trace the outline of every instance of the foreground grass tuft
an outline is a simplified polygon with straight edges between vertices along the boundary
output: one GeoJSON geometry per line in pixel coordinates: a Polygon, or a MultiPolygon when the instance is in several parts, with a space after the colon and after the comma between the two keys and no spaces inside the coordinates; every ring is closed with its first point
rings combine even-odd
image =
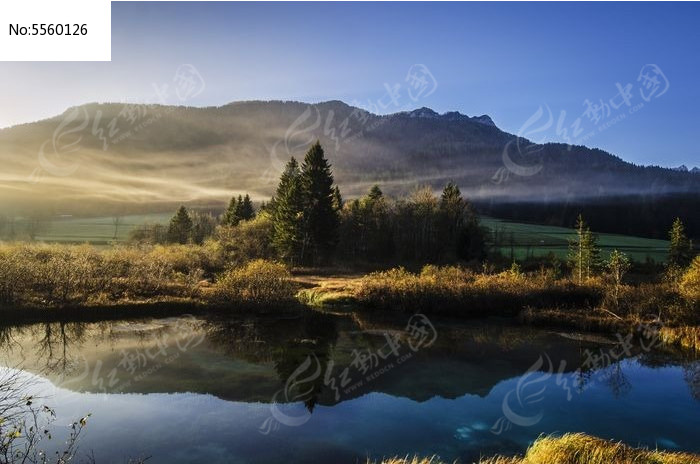
{"type": "MultiPolygon", "coordinates": [[[[511,457],[497,456],[480,460],[480,464],[700,464],[700,455],[686,453],[657,451],[631,447],[618,442],[605,440],[580,433],[572,433],[559,437],[543,436],[536,440],[528,449],[524,457],[511,457]]],[[[439,460],[432,458],[394,458],[382,461],[382,464],[442,464],[439,460]]]]}

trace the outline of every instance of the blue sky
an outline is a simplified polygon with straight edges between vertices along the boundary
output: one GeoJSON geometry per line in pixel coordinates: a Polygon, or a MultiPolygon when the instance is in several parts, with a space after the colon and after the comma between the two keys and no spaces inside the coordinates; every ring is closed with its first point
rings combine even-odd
{"type": "Polygon", "coordinates": [[[700,148],[696,139],[700,93],[700,5],[671,3],[404,3],[213,3],[113,2],[112,7],[112,63],[0,63],[4,101],[0,113],[0,127],[62,113],[66,107],[91,101],[158,101],[154,86],[170,82],[177,67],[186,62],[195,66],[205,83],[204,91],[186,103],[198,106],[219,105],[235,100],[266,99],[313,101],[336,99],[364,104],[386,101],[388,85],[407,90],[406,74],[413,64],[425,64],[437,85],[430,95],[411,100],[404,92],[397,106],[387,106],[385,112],[427,105],[439,112],[455,110],[471,115],[489,114],[500,128],[512,133],[521,133],[536,141],[571,141],[602,148],[635,163],[667,166],[700,165],[700,148]],[[642,101],[639,74],[645,64],[656,64],[663,74],[664,93],[642,101]],[[617,85],[630,86],[630,106],[611,107],[609,100],[619,94],[617,85]],[[601,107],[602,112],[584,114],[586,100],[601,107]],[[522,127],[542,107],[542,117],[528,127],[522,127]],[[550,110],[554,121],[539,133],[531,132],[546,123],[550,110]],[[583,129],[578,136],[571,136],[573,126],[583,129]]]}

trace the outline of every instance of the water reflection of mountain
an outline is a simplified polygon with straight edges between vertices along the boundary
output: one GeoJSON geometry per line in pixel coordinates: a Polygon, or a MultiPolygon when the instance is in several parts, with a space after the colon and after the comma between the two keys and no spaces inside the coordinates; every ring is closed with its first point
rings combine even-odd
{"type": "MultiPolygon", "coordinates": [[[[468,394],[486,396],[499,382],[521,376],[544,354],[555,370],[572,373],[585,363],[588,349],[597,352],[610,350],[612,341],[600,336],[573,336],[509,324],[503,321],[433,321],[437,337],[431,346],[413,351],[408,348],[405,329],[408,316],[357,315],[346,317],[310,312],[297,317],[281,318],[226,317],[153,319],[92,323],[45,323],[0,328],[0,349],[4,354],[3,363],[46,376],[59,386],[78,391],[117,393],[193,392],[211,394],[226,400],[251,402],[304,401],[310,410],[317,404],[330,405],[376,391],[421,402],[434,397],[457,398],[468,394]],[[390,339],[395,339],[400,347],[392,349],[390,339]]],[[[624,395],[631,387],[619,363],[614,363],[606,369],[606,378],[614,395],[624,395]]],[[[690,362],[685,367],[685,378],[694,397],[698,399],[698,364],[690,362]]],[[[654,367],[669,363],[667,354],[657,352],[640,357],[640,362],[654,367]]],[[[579,377],[585,382],[587,373],[579,377]]]]}

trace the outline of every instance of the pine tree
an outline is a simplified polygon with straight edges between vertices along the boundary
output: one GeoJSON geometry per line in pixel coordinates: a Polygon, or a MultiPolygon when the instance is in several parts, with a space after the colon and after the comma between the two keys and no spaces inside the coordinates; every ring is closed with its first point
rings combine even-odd
{"type": "Polygon", "coordinates": [[[239,215],[240,220],[252,220],[255,216],[255,211],[251,199],[247,193],[243,198],[240,204],[239,215]]]}
{"type": "Polygon", "coordinates": [[[575,228],[577,236],[575,240],[570,243],[569,259],[578,282],[581,283],[592,276],[598,263],[599,250],[597,246],[597,239],[586,224],[581,214],[579,214],[575,228]]]}
{"type": "Polygon", "coordinates": [[[339,211],[343,208],[343,202],[342,198],[341,193],[338,186],[336,184],[333,190],[333,206],[334,210],[339,211]]]}
{"type": "Polygon", "coordinates": [[[676,218],[669,233],[670,244],[669,251],[669,265],[679,268],[684,268],[689,265],[693,257],[693,249],[691,242],[686,235],[684,226],[680,218],[676,218]]]}
{"type": "Polygon", "coordinates": [[[267,207],[271,209],[274,229],[273,240],[273,245],[281,257],[293,265],[299,260],[303,243],[304,201],[301,179],[301,173],[297,161],[292,157],[285,167],[280,179],[273,202],[267,207]]]}
{"type": "Polygon", "coordinates": [[[301,259],[306,262],[320,263],[328,261],[337,243],[339,222],[339,215],[333,204],[333,178],[329,164],[324,155],[323,149],[318,141],[306,153],[301,170],[301,180],[304,197],[304,238],[301,253],[301,259]]]}
{"type": "Polygon", "coordinates": [[[233,226],[237,225],[240,219],[237,215],[238,205],[235,197],[232,197],[222,219],[222,225],[233,226]]]}
{"type": "Polygon", "coordinates": [[[466,204],[457,185],[450,181],[445,187],[442,193],[440,201],[440,209],[448,221],[447,226],[453,233],[461,224],[466,206],[466,204]]]}
{"type": "Polygon", "coordinates": [[[235,216],[237,219],[236,225],[239,223],[242,218],[243,206],[243,199],[242,195],[239,194],[237,200],[236,208],[235,212],[235,216]]]}
{"type": "Polygon", "coordinates": [[[171,220],[169,225],[168,234],[168,241],[170,242],[184,244],[188,242],[192,229],[192,221],[185,207],[181,206],[171,220]]]}
{"type": "Polygon", "coordinates": [[[374,201],[378,200],[383,197],[383,193],[379,186],[375,184],[371,188],[367,196],[369,200],[374,201]]]}

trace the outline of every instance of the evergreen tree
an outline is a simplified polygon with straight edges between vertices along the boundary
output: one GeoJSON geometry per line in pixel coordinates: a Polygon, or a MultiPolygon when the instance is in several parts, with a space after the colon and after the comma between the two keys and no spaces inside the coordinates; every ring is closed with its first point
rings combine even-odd
{"type": "Polygon", "coordinates": [[[448,248],[448,253],[455,253],[457,257],[466,260],[479,260],[484,258],[486,253],[486,244],[485,232],[480,225],[478,218],[468,201],[463,198],[459,188],[455,183],[450,181],[443,190],[439,205],[441,216],[440,232],[444,243],[448,248]]]}
{"type": "Polygon", "coordinates": [[[440,201],[440,210],[446,222],[443,226],[447,235],[446,239],[450,240],[454,239],[455,234],[461,225],[464,219],[466,204],[457,185],[450,181],[445,187],[442,193],[440,201]]]}
{"type": "Polygon", "coordinates": [[[251,199],[247,193],[243,198],[240,204],[239,215],[240,220],[252,220],[255,216],[255,211],[251,199]]]}
{"type": "Polygon", "coordinates": [[[692,244],[686,235],[684,226],[680,218],[676,218],[669,233],[670,244],[669,251],[669,265],[680,268],[684,268],[688,266],[692,260],[693,256],[693,249],[692,244]]]}
{"type": "Polygon", "coordinates": [[[236,226],[240,220],[237,213],[238,209],[238,204],[235,197],[232,197],[229,203],[228,207],[223,216],[222,221],[222,225],[232,226],[236,226]]]}
{"type": "Polygon", "coordinates": [[[343,202],[341,194],[338,186],[336,185],[333,190],[333,207],[336,211],[340,211],[341,210],[343,206],[343,202]]]}
{"type": "Polygon", "coordinates": [[[242,218],[243,208],[243,197],[239,193],[238,197],[235,212],[235,216],[237,219],[236,225],[239,223],[242,218]]]}
{"type": "Polygon", "coordinates": [[[375,184],[371,188],[367,196],[369,200],[374,201],[378,200],[383,197],[383,193],[379,186],[375,184]]]}
{"type": "Polygon", "coordinates": [[[337,243],[339,220],[338,210],[334,209],[333,178],[330,167],[318,140],[306,153],[301,169],[301,180],[304,198],[304,238],[301,253],[301,259],[306,262],[320,263],[328,261],[337,243]]]}
{"type": "Polygon", "coordinates": [[[301,173],[297,161],[292,157],[285,167],[280,179],[273,202],[271,200],[270,205],[275,204],[271,210],[272,214],[274,231],[273,236],[273,245],[281,257],[293,264],[298,262],[301,252],[303,239],[304,209],[304,199],[301,181],[301,173]]]}
{"type": "Polygon", "coordinates": [[[356,207],[351,210],[355,217],[356,233],[349,239],[357,242],[356,247],[367,261],[379,261],[389,258],[394,252],[394,237],[392,223],[389,214],[390,207],[379,187],[375,185],[361,201],[357,201],[356,207]]]}
{"type": "Polygon", "coordinates": [[[592,276],[598,263],[599,250],[597,244],[597,239],[586,224],[581,214],[579,214],[575,228],[577,236],[575,240],[570,243],[569,259],[578,282],[581,283],[592,276]]]}
{"type": "Polygon", "coordinates": [[[171,220],[169,225],[168,234],[168,242],[184,244],[188,242],[192,229],[192,221],[185,207],[181,206],[171,220]]]}

